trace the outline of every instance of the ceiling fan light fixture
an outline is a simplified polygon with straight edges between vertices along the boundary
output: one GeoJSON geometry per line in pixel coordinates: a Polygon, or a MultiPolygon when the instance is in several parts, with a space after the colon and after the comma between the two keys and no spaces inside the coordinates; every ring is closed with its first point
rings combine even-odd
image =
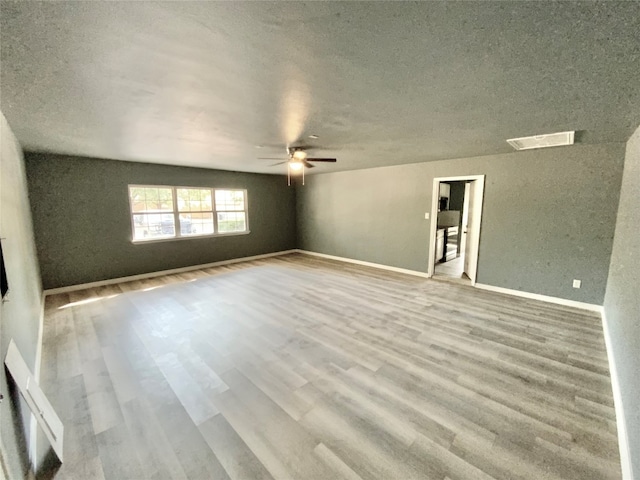
{"type": "Polygon", "coordinates": [[[300,161],[292,161],[290,162],[289,163],[289,167],[294,171],[299,171],[303,169],[304,168],[304,164],[300,161]]]}
{"type": "Polygon", "coordinates": [[[294,160],[300,161],[305,160],[307,156],[307,154],[305,151],[301,150],[295,150],[292,156],[294,160]]]}

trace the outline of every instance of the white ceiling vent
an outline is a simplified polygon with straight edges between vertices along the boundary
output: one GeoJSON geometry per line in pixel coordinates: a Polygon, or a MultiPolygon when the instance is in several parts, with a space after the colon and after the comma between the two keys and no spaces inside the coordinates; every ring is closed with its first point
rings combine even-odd
{"type": "Polygon", "coordinates": [[[565,132],[561,132],[549,134],[517,138],[507,140],[508,143],[517,150],[524,150],[549,147],[572,145],[574,144],[574,137],[575,131],[567,131],[565,132]]]}

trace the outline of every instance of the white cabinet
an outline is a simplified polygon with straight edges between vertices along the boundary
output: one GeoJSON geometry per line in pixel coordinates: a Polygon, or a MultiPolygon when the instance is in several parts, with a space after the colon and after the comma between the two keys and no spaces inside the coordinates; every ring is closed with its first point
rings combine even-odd
{"type": "Polygon", "coordinates": [[[435,263],[438,263],[442,258],[444,254],[445,236],[445,229],[438,229],[437,232],[436,238],[435,259],[435,263]]]}

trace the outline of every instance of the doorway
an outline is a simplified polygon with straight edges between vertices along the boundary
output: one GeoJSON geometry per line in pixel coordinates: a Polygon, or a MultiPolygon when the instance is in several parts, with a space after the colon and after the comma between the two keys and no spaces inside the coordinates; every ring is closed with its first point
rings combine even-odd
{"type": "Polygon", "coordinates": [[[429,253],[428,276],[464,284],[475,285],[476,280],[484,187],[484,175],[457,177],[439,177],[434,179],[433,188],[429,253]]]}

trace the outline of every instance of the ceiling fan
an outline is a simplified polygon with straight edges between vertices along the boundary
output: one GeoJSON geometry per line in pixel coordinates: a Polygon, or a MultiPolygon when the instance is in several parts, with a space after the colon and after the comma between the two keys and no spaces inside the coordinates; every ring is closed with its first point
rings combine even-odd
{"type": "MultiPolygon", "coordinates": [[[[333,163],[337,162],[337,158],[316,158],[309,157],[306,151],[313,147],[302,146],[286,147],[288,159],[271,165],[272,166],[287,164],[288,178],[288,183],[290,186],[290,181],[291,173],[301,172],[303,184],[304,186],[304,168],[312,168],[316,167],[311,162],[328,162],[333,163]]],[[[275,160],[280,160],[280,158],[266,157],[261,157],[258,159],[275,160]]]]}

